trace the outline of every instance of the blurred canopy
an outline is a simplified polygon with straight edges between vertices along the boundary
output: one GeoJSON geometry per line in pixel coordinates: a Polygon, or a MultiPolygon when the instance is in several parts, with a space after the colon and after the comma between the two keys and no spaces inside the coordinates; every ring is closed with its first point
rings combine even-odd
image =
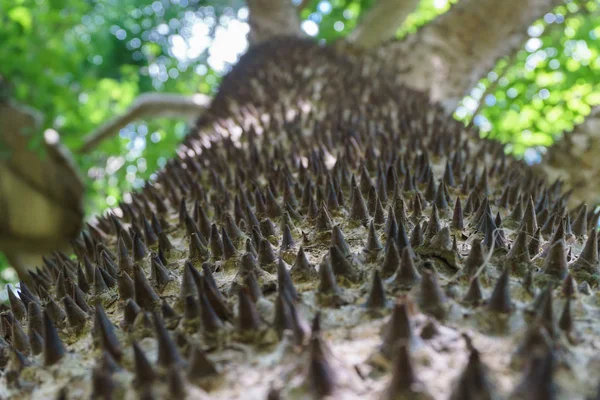
{"type": "MultiPolygon", "coordinates": [[[[81,145],[82,139],[105,121],[126,109],[139,94],[154,91],[187,94],[216,92],[221,75],[226,73],[247,46],[246,40],[248,11],[242,0],[94,0],[78,1],[56,0],[0,0],[0,73],[9,84],[12,98],[40,110],[45,116],[44,127],[58,130],[65,146],[74,149],[81,145]]],[[[456,110],[455,118],[474,122],[485,134],[507,143],[509,150],[532,161],[562,132],[583,121],[593,105],[600,104],[600,2],[596,1],[571,1],[547,14],[529,28],[530,39],[515,57],[500,60],[494,69],[471,92],[456,110]]],[[[86,212],[90,214],[116,204],[129,189],[138,187],[173,154],[176,145],[185,134],[189,120],[159,119],[128,124],[116,138],[106,140],[93,152],[75,158],[86,177],[87,195],[86,212]]],[[[304,32],[328,43],[344,37],[354,28],[363,11],[369,8],[373,0],[314,0],[297,2],[304,32]]],[[[422,0],[397,33],[398,37],[409,34],[448,9],[454,0],[422,0]]],[[[42,146],[40,141],[32,141],[31,147],[42,146]]]]}

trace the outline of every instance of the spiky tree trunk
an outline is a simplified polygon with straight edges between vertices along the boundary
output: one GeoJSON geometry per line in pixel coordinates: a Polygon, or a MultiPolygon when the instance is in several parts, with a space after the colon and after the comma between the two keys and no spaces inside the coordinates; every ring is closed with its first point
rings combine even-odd
{"type": "Polygon", "coordinates": [[[218,94],[172,160],[144,190],[132,195],[133,201],[100,218],[72,244],[77,261],[57,252],[30,276],[32,285],[21,285],[18,296],[9,291],[10,309],[0,315],[0,396],[14,398],[133,398],[290,399],[319,398],[414,399],[521,399],[586,398],[595,391],[598,377],[588,372],[595,361],[596,334],[594,289],[598,286],[597,215],[583,207],[568,209],[561,182],[549,182],[544,174],[508,156],[500,143],[480,139],[446,114],[444,107],[399,82],[395,65],[383,67],[381,57],[348,55],[344,51],[290,36],[267,39],[263,35],[223,81],[218,94]]]}

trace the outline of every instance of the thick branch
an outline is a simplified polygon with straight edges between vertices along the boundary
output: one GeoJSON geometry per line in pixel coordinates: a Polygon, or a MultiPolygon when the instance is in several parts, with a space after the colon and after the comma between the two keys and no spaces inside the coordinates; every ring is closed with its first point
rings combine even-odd
{"type": "Polygon", "coordinates": [[[575,203],[584,201],[590,205],[600,203],[600,190],[598,186],[598,178],[600,174],[600,129],[600,106],[596,106],[583,123],[575,127],[572,133],[565,133],[563,139],[558,141],[549,148],[541,163],[538,167],[543,169],[548,176],[550,180],[562,179],[573,192],[571,199],[575,203]]]}
{"type": "Polygon", "coordinates": [[[139,119],[171,116],[192,118],[197,116],[209,106],[210,98],[207,96],[199,94],[191,96],[185,96],[176,94],[154,93],[140,95],[126,113],[115,118],[100,127],[86,138],[78,153],[87,153],[93,149],[104,140],[118,133],[120,129],[132,122],[139,119]]]}
{"type": "Polygon", "coordinates": [[[397,70],[397,80],[417,89],[429,92],[433,100],[441,101],[448,111],[454,111],[459,101],[485,74],[491,70],[498,59],[512,54],[520,48],[528,37],[527,28],[538,18],[562,2],[562,0],[462,0],[445,13],[414,34],[401,41],[395,41],[381,47],[378,51],[377,57],[383,62],[394,66],[397,70]]]}
{"type": "Polygon", "coordinates": [[[366,14],[355,29],[348,36],[347,40],[359,47],[366,48],[372,48],[387,40],[394,38],[397,31],[408,15],[415,9],[420,0],[378,0],[366,14]]]}
{"type": "Polygon", "coordinates": [[[250,32],[248,34],[248,39],[251,45],[255,45],[268,40],[276,36],[303,36],[304,34],[300,26],[300,22],[297,11],[290,0],[248,0],[250,32]]]}
{"type": "Polygon", "coordinates": [[[83,222],[83,206],[82,202],[84,186],[69,155],[60,143],[58,133],[49,129],[43,133],[43,145],[31,147],[32,141],[37,141],[37,136],[42,135],[40,128],[42,117],[38,111],[10,100],[0,102],[0,183],[0,248],[18,267],[28,265],[29,256],[38,255],[65,248],[81,229],[83,222]]]}

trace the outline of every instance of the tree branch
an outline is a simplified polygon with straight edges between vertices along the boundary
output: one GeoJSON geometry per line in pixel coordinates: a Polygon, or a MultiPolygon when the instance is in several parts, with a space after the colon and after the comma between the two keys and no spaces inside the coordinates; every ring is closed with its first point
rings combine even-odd
{"type": "Polygon", "coordinates": [[[66,248],[71,240],[79,233],[83,224],[83,200],[84,187],[77,170],[65,148],[60,143],[58,133],[50,128],[43,133],[43,143],[38,143],[37,138],[42,134],[40,128],[43,117],[40,112],[11,100],[0,100],[0,174],[0,251],[4,251],[19,272],[20,279],[27,279],[26,266],[35,266],[30,261],[34,259],[39,260],[39,255],[66,248]]]}
{"type": "Polygon", "coordinates": [[[387,40],[394,38],[397,31],[410,13],[415,9],[420,0],[378,0],[367,12],[358,25],[348,36],[347,40],[359,47],[366,48],[372,48],[387,40]]]}
{"type": "Polygon", "coordinates": [[[312,0],[302,0],[300,4],[298,5],[297,10],[298,14],[300,12],[304,9],[310,5],[311,1],[312,0]]]}
{"type": "Polygon", "coordinates": [[[305,36],[300,26],[300,21],[298,16],[298,12],[290,0],[248,0],[249,18],[250,31],[247,38],[252,46],[268,40],[276,36],[305,36]]]}
{"type": "Polygon", "coordinates": [[[600,151],[600,106],[595,106],[582,124],[576,126],[572,132],[564,134],[563,138],[549,147],[539,167],[549,176],[549,180],[562,179],[573,192],[570,199],[575,203],[584,201],[590,205],[600,203],[600,190],[597,183],[600,175],[600,159],[598,155],[600,151]]]}
{"type": "Polygon", "coordinates": [[[563,0],[461,0],[447,12],[402,41],[393,41],[379,48],[375,56],[382,65],[395,65],[397,82],[402,82],[409,86],[429,93],[433,100],[442,102],[449,112],[453,112],[459,101],[494,65],[499,58],[511,55],[519,49],[528,38],[527,29],[533,22],[557,5],[561,4],[563,0]]]}
{"type": "Polygon", "coordinates": [[[121,128],[138,119],[170,116],[191,118],[199,116],[202,111],[206,110],[210,102],[210,98],[204,95],[198,94],[191,96],[187,96],[176,94],[154,93],[147,93],[139,96],[126,112],[125,114],[118,116],[107,123],[101,126],[84,140],[84,144],[79,148],[78,153],[87,153],[93,149],[104,140],[118,133],[121,128]]]}

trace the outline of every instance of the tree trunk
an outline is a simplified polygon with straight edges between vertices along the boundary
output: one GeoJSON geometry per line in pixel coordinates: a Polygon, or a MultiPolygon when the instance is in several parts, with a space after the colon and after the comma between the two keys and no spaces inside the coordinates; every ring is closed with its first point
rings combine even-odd
{"type": "Polygon", "coordinates": [[[358,25],[348,36],[346,40],[359,47],[367,49],[374,48],[386,41],[394,38],[398,29],[405,20],[408,15],[413,11],[420,1],[417,0],[381,0],[376,2],[366,13],[358,25]]]}
{"type": "MultiPolygon", "coordinates": [[[[141,192],[132,194],[133,201],[102,217],[73,244],[77,260],[55,253],[31,277],[34,284],[20,287],[20,299],[10,293],[10,309],[0,315],[0,396],[11,398],[67,398],[320,399],[329,398],[400,399],[578,399],[590,397],[597,387],[597,377],[587,372],[596,361],[596,290],[600,276],[596,226],[598,215],[581,208],[570,210],[560,182],[550,182],[543,173],[505,154],[501,144],[478,138],[427,96],[402,85],[412,70],[397,78],[397,57],[403,42],[388,45],[395,68],[381,67],[382,58],[350,56],[335,49],[288,36],[267,40],[268,34],[259,34],[257,42],[223,80],[219,92],[174,157],[141,192]]],[[[439,49],[444,74],[465,72],[448,49],[439,49]]],[[[473,23],[484,14],[468,18],[455,9],[449,18],[434,23],[433,33],[452,20],[473,23]]],[[[459,77],[442,90],[420,87],[450,100],[465,78],[459,77]]],[[[471,42],[475,70],[485,62],[479,52],[496,57],[499,53],[471,42]]],[[[489,44],[501,40],[486,24],[480,35],[489,44]]],[[[499,3],[499,15],[516,17],[499,3]]],[[[437,35],[418,33],[427,44],[437,35]]]]}
{"type": "Polygon", "coordinates": [[[58,254],[46,260],[30,287],[21,287],[20,300],[11,295],[11,311],[0,316],[0,396],[18,398],[149,398],[274,399],[279,398],[450,399],[478,398],[542,399],[587,397],[597,386],[596,376],[576,372],[594,363],[594,317],[598,311],[592,295],[598,284],[597,232],[593,227],[598,215],[568,209],[559,183],[549,183],[541,173],[504,154],[502,144],[479,139],[423,95],[393,82],[393,75],[313,42],[286,37],[254,46],[223,80],[218,95],[164,170],[116,214],[99,217],[94,228],[73,243],[78,262],[58,254]],[[577,354],[563,363],[555,363],[556,356],[577,354]]]}
{"type": "Polygon", "coordinates": [[[250,31],[248,35],[248,39],[251,45],[259,44],[277,36],[295,36],[299,37],[304,36],[303,32],[300,27],[300,22],[296,10],[291,1],[273,0],[248,0],[247,4],[250,12],[249,17],[250,31]]]}

